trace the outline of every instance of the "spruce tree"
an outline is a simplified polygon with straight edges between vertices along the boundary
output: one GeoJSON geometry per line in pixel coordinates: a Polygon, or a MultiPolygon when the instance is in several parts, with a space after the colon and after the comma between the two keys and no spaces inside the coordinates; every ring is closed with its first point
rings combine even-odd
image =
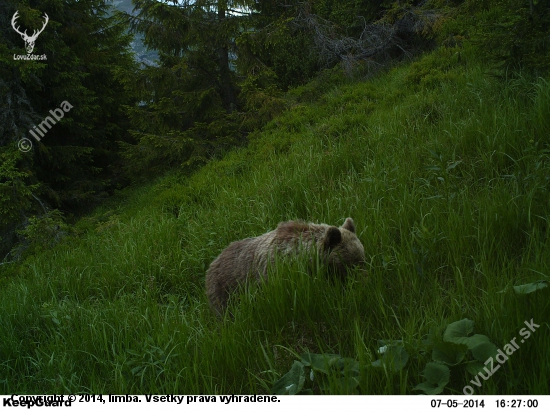
{"type": "Polygon", "coordinates": [[[135,15],[121,13],[121,18],[126,20],[134,31],[143,34],[145,45],[159,52],[159,61],[157,67],[146,67],[131,81],[142,100],[140,107],[128,107],[133,126],[131,130],[137,144],[123,144],[127,165],[134,174],[155,174],[173,167],[193,168],[243,140],[239,130],[239,90],[234,65],[237,55],[235,40],[246,25],[249,14],[246,10],[247,1],[207,1],[203,0],[171,2],[151,0],[133,0],[135,15]]]}
{"type": "Polygon", "coordinates": [[[26,0],[6,0],[0,7],[0,90],[2,97],[0,104],[0,158],[2,162],[0,173],[0,229],[5,242],[4,251],[12,241],[14,230],[25,226],[30,216],[43,214],[56,207],[70,213],[76,212],[104,197],[116,184],[121,161],[117,141],[128,141],[128,120],[122,109],[123,105],[134,105],[135,97],[127,91],[121,78],[137,68],[129,48],[130,36],[125,33],[126,27],[109,14],[109,5],[104,0],[53,0],[46,2],[26,0]],[[35,42],[33,54],[47,56],[45,61],[17,60],[12,56],[28,54],[22,38],[11,25],[15,15],[15,28],[28,35],[48,22],[35,42]],[[23,138],[32,144],[32,150],[24,153],[16,147],[23,138]],[[64,101],[72,107],[58,120],[52,112],[57,113],[64,101]],[[43,135],[36,134],[42,122],[43,135]]]}

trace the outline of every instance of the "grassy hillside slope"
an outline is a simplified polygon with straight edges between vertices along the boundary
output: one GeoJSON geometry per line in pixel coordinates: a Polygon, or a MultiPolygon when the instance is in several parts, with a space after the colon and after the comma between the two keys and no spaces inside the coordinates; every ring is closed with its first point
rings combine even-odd
{"type": "MultiPolygon", "coordinates": [[[[360,362],[353,386],[340,385],[336,375],[329,376],[326,390],[307,380],[314,393],[409,394],[424,380],[423,372],[449,323],[465,318],[474,321],[473,333],[486,335],[498,349],[516,337],[520,348],[474,392],[484,394],[547,394],[550,374],[549,287],[526,295],[516,294],[512,286],[549,279],[550,82],[546,79],[517,75],[504,82],[485,74],[486,68],[468,49],[443,48],[367,82],[346,82],[335,72],[327,72],[318,80],[289,94],[293,107],[252,138],[249,147],[212,162],[188,179],[171,174],[155,184],[130,191],[76,225],[76,235],[53,248],[27,258],[19,267],[4,265],[0,277],[0,383],[1,393],[267,393],[302,352],[339,354],[360,362]],[[321,274],[305,275],[301,264],[281,264],[266,287],[248,291],[234,306],[235,320],[217,321],[210,311],[204,293],[204,274],[210,262],[232,241],[271,230],[281,221],[295,218],[340,225],[348,215],[354,219],[368,258],[368,278],[355,273],[346,284],[326,282],[321,274]],[[382,368],[371,364],[379,358],[379,340],[399,340],[409,356],[403,368],[382,368]],[[519,330],[532,318],[540,327],[521,344],[519,330]]],[[[477,364],[471,351],[452,370],[443,393],[460,394],[474,376],[468,370],[477,364]]]]}

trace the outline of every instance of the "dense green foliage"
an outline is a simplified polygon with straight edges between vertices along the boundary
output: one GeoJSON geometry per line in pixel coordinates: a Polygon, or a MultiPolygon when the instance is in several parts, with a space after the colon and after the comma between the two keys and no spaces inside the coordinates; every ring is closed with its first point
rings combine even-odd
{"type": "MultiPolygon", "coordinates": [[[[0,279],[1,391],[5,393],[91,392],[96,393],[236,393],[269,392],[301,353],[334,354],[357,361],[356,385],[351,389],[338,383],[339,370],[327,373],[328,385],[310,387],[316,393],[408,394],[432,376],[433,350],[427,351],[423,340],[444,335],[447,325],[466,317],[476,323],[474,333],[484,335],[498,348],[503,348],[531,319],[542,325],[476,393],[485,394],[548,394],[550,336],[545,322],[550,314],[548,287],[519,296],[513,286],[548,279],[550,259],[549,230],[549,142],[550,80],[523,72],[504,80],[486,74],[492,66],[480,58],[484,54],[467,42],[460,46],[442,48],[366,82],[343,78],[338,68],[326,72],[318,79],[285,95],[291,108],[251,137],[249,146],[210,163],[188,178],[174,172],[152,184],[123,193],[75,226],[75,233],[50,250],[27,258],[22,265],[4,265],[0,279]],[[353,216],[368,257],[368,277],[355,273],[345,284],[326,282],[323,272],[307,276],[304,262],[281,263],[271,274],[273,280],[260,289],[252,287],[233,302],[234,319],[218,320],[209,310],[204,293],[204,273],[211,260],[233,240],[265,233],[284,218],[340,224],[346,216],[353,216]],[[409,358],[402,369],[377,367],[379,341],[400,341],[409,358]]],[[[474,376],[464,367],[453,368],[443,393],[460,395],[474,376]]]]}
{"type": "MultiPolygon", "coordinates": [[[[318,27],[303,21],[304,16],[322,20],[322,30],[327,32],[329,42],[342,40],[342,45],[353,36],[359,36],[365,22],[375,20],[389,2],[370,2],[346,1],[337,4],[329,1],[291,2],[284,3],[268,1],[201,1],[174,3],[152,0],[135,0],[136,14],[118,13],[119,18],[129,24],[133,31],[142,34],[146,45],[159,51],[160,58],[158,67],[149,67],[127,75],[126,87],[141,97],[142,104],[127,108],[132,126],[130,131],[136,142],[123,144],[126,168],[131,176],[154,175],[177,167],[187,172],[234,147],[244,145],[248,134],[261,127],[285,108],[280,94],[289,88],[309,81],[324,68],[334,66],[342,56],[330,59],[323,58],[318,37],[318,27]]],[[[399,14],[413,6],[394,6],[394,25],[398,28],[399,14]]],[[[352,47],[340,51],[341,55],[354,54],[352,47]]]]}
{"type": "Polygon", "coordinates": [[[478,22],[472,31],[474,38],[478,40],[491,57],[498,68],[502,71],[511,69],[526,68],[542,73],[547,72],[550,67],[550,38],[548,34],[550,30],[550,8],[547,2],[534,0],[497,0],[490,2],[483,2],[481,8],[477,1],[468,1],[464,8],[477,11],[478,22]]]}
{"type": "Polygon", "coordinates": [[[128,90],[135,90],[143,102],[139,106],[127,107],[132,124],[131,131],[137,144],[124,144],[125,165],[130,174],[135,176],[156,174],[174,168],[188,169],[204,163],[214,155],[237,145],[243,139],[238,129],[240,117],[235,111],[238,107],[235,75],[231,70],[231,40],[237,35],[242,18],[227,16],[227,7],[237,7],[244,2],[219,3],[219,7],[209,7],[210,1],[198,1],[180,5],[160,3],[155,0],[133,1],[139,13],[135,16],[119,12],[119,17],[129,23],[133,30],[143,34],[145,44],[159,51],[159,66],[147,67],[134,74],[129,74],[126,83],[128,90]]]}
{"type": "Polygon", "coordinates": [[[0,8],[0,91],[5,99],[0,100],[0,207],[0,253],[10,260],[22,255],[7,254],[17,240],[25,245],[34,241],[23,235],[31,217],[45,218],[52,209],[60,208],[59,220],[82,212],[129,183],[177,168],[185,174],[247,141],[246,136],[258,130],[288,107],[282,92],[314,79],[322,70],[341,64],[348,75],[370,75],[394,61],[442,43],[449,48],[471,41],[492,62],[489,70],[504,78],[512,70],[543,74],[548,71],[550,11],[545,2],[533,0],[441,1],[389,1],[331,0],[289,1],[200,1],[177,3],[152,0],[134,0],[136,14],[109,14],[109,6],[102,0],[36,2],[25,0],[8,0],[0,8]],[[48,10],[50,20],[35,49],[49,56],[47,61],[15,61],[11,55],[22,52],[24,44],[9,23],[17,10],[22,27],[40,27],[48,10]],[[127,48],[130,39],[126,29],[142,34],[145,44],[159,53],[158,65],[138,68],[127,48]],[[28,131],[48,117],[65,100],[72,110],[52,128],[40,142],[33,140],[28,131]],[[24,154],[15,148],[25,137],[35,148],[24,154]]]}
{"type": "Polygon", "coordinates": [[[117,141],[128,140],[128,120],[121,107],[136,100],[125,92],[116,71],[135,68],[132,54],[126,50],[131,39],[124,32],[124,28],[107,15],[107,5],[101,0],[67,1],[54,0],[38,2],[10,0],[3,3],[0,9],[0,91],[2,98],[0,102],[0,156],[2,160],[0,171],[0,233],[4,237],[0,252],[3,258],[13,241],[14,229],[24,227],[31,216],[44,214],[46,208],[61,208],[72,211],[89,206],[108,196],[121,183],[120,160],[117,141]],[[17,25],[31,33],[33,28],[40,28],[47,13],[49,20],[45,29],[37,39],[33,53],[48,57],[43,61],[16,60],[13,56],[25,54],[24,43],[10,25],[16,10],[18,15],[17,25]],[[53,120],[43,129],[48,132],[38,141],[28,132],[38,125],[48,116],[53,120]],[[65,100],[73,107],[56,122],[51,113],[60,107],[65,100]],[[17,145],[24,137],[32,141],[33,151],[23,153],[17,150],[17,145]]]}
{"type": "Polygon", "coordinates": [[[482,361],[513,340],[529,320],[540,325],[494,375],[473,388],[479,394],[547,394],[550,377],[549,289],[550,257],[550,90],[549,7],[537,0],[391,1],[197,1],[191,4],[135,0],[137,16],[113,14],[101,0],[6,0],[0,7],[0,256],[9,255],[0,264],[0,393],[245,393],[258,392],[394,394],[432,393],[461,394],[479,375],[482,361]],[[354,272],[346,282],[327,282],[324,268],[307,275],[307,261],[278,261],[267,285],[252,285],[231,301],[234,317],[220,321],[210,312],[204,292],[204,274],[210,262],[232,241],[272,230],[281,220],[296,219],[340,225],[348,215],[354,219],[368,258],[368,276],[354,272]],[[50,21],[34,47],[48,61],[15,61],[12,55],[25,53],[24,44],[9,24],[17,9],[22,27],[39,27],[46,9],[50,21]],[[28,153],[17,149],[17,142],[64,101],[73,108],[28,153]],[[127,28],[144,35],[145,44],[159,51],[158,65],[138,68],[129,51],[127,28]],[[362,49],[364,34],[388,36],[371,56],[362,49]],[[65,216],[82,212],[112,194],[98,209],[68,225],[65,216]],[[157,177],[141,186],[115,190],[143,177],[157,177]]]}

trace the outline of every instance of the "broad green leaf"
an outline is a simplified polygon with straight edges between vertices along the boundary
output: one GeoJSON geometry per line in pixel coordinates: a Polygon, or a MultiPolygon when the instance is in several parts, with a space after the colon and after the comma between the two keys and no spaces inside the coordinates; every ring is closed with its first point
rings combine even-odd
{"type": "Polygon", "coordinates": [[[426,366],[422,374],[426,380],[426,381],[416,386],[413,390],[420,390],[429,395],[433,395],[440,394],[448,383],[450,378],[450,371],[448,367],[439,363],[429,362],[426,366]]]}
{"type": "Polygon", "coordinates": [[[474,334],[473,336],[467,338],[465,343],[469,350],[481,343],[485,342],[489,342],[489,338],[485,335],[478,334],[474,334]]]}
{"type": "Polygon", "coordinates": [[[473,328],[474,322],[466,318],[448,325],[444,333],[443,341],[450,342],[460,344],[466,344],[467,337],[473,332],[473,328]]]}
{"type": "Polygon", "coordinates": [[[327,374],[329,373],[329,368],[337,362],[343,358],[337,354],[318,354],[306,353],[300,356],[302,363],[306,366],[310,366],[313,370],[327,374]]]}
{"type": "Polygon", "coordinates": [[[372,362],[372,366],[379,367],[387,368],[395,372],[401,370],[406,364],[409,358],[409,356],[405,349],[401,346],[388,346],[382,357],[376,361],[372,362]]]}
{"type": "Polygon", "coordinates": [[[432,354],[432,360],[436,362],[444,363],[448,365],[456,365],[460,363],[464,358],[468,350],[467,346],[461,344],[457,344],[449,342],[440,342],[435,345],[432,354]]]}
{"type": "Polygon", "coordinates": [[[271,390],[272,394],[279,395],[293,395],[299,393],[303,387],[305,380],[305,373],[304,364],[298,361],[294,361],[293,365],[290,371],[283,376],[274,384],[271,390]]]}
{"type": "Polygon", "coordinates": [[[538,290],[546,288],[548,286],[548,282],[543,280],[532,283],[531,283],[515,286],[513,288],[516,294],[529,294],[534,292],[538,290]]]}
{"type": "Polygon", "coordinates": [[[476,360],[477,361],[469,362],[466,367],[466,368],[469,373],[475,376],[476,375],[481,371],[483,370],[485,366],[483,363],[476,360]]]}
{"type": "Polygon", "coordinates": [[[475,346],[471,348],[472,355],[479,361],[484,362],[490,357],[494,358],[497,354],[497,347],[493,343],[486,341],[488,342],[482,342],[475,346]]]}

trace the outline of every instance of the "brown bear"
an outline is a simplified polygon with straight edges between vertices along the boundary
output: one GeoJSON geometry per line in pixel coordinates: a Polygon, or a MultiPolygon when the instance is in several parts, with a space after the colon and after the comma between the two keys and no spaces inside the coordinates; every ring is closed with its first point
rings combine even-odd
{"type": "Polygon", "coordinates": [[[280,223],[276,229],[257,237],[248,238],[231,243],[211,264],[206,274],[206,293],[212,308],[218,315],[222,315],[227,305],[230,296],[239,286],[249,279],[253,279],[258,282],[266,279],[268,265],[274,262],[275,255],[284,256],[291,256],[316,248],[321,261],[326,264],[331,272],[345,279],[348,267],[365,264],[364,247],[356,236],[354,221],[348,217],[340,228],[324,224],[307,223],[302,221],[289,221],[280,223]]]}

